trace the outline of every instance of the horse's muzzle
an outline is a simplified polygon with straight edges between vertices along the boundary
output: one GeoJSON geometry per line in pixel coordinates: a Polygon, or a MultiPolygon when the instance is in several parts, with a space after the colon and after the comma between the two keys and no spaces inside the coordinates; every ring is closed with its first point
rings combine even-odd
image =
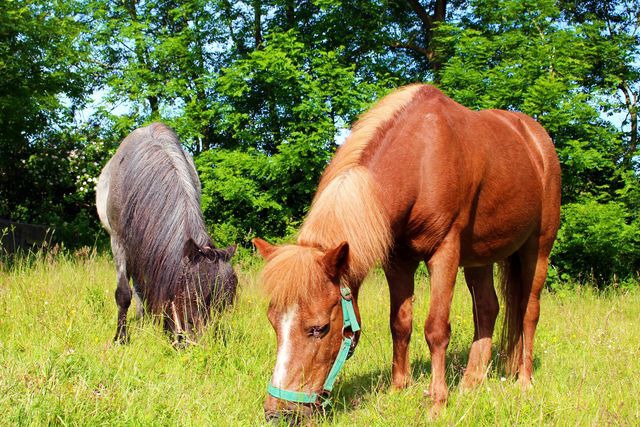
{"type": "Polygon", "coordinates": [[[264,408],[265,418],[268,423],[279,425],[288,425],[293,426],[302,424],[305,419],[312,416],[314,409],[314,405],[289,403],[290,402],[284,402],[269,396],[264,408]]]}

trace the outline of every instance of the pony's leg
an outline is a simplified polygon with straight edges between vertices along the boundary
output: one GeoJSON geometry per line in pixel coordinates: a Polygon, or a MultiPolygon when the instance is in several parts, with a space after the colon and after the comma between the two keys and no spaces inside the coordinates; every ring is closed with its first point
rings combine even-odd
{"type": "Polygon", "coordinates": [[[451,330],[449,319],[451,305],[457,271],[459,263],[459,238],[455,236],[451,239],[445,239],[438,250],[427,263],[430,274],[430,305],[429,314],[425,326],[425,335],[431,355],[432,376],[429,390],[433,405],[431,412],[432,417],[437,416],[446,402],[448,395],[448,389],[445,376],[445,354],[449,342],[451,330]]]}
{"type": "Polygon", "coordinates": [[[534,337],[540,313],[540,295],[545,283],[548,265],[548,261],[551,245],[549,244],[543,244],[539,245],[537,239],[535,243],[527,244],[521,249],[521,258],[523,266],[523,279],[528,280],[530,284],[529,293],[523,296],[523,304],[525,304],[523,321],[522,336],[516,351],[519,351],[520,361],[518,369],[518,379],[523,389],[528,389],[531,385],[533,370],[533,357],[534,337]]]}
{"type": "Polygon", "coordinates": [[[389,288],[391,305],[390,310],[390,325],[393,341],[392,386],[399,389],[406,387],[410,380],[410,370],[409,347],[412,330],[414,279],[414,275],[419,262],[407,258],[401,259],[397,258],[388,262],[385,272],[389,288]]]}
{"type": "Polygon", "coordinates": [[[125,343],[128,339],[126,324],[126,320],[127,312],[131,302],[132,294],[127,273],[126,264],[126,257],[124,248],[115,237],[111,237],[111,242],[117,273],[117,287],[115,293],[115,297],[118,308],[117,325],[116,334],[114,338],[114,342],[119,343],[125,343]]]}
{"type": "Polygon", "coordinates": [[[134,280],[133,292],[132,296],[135,301],[136,311],[136,318],[140,319],[143,318],[144,314],[144,304],[141,297],[139,293],[139,289],[134,280]]]}
{"type": "Polygon", "coordinates": [[[493,265],[479,267],[466,267],[464,271],[466,282],[472,297],[474,325],[474,336],[467,365],[461,385],[463,389],[473,388],[485,379],[491,355],[492,336],[499,309],[498,299],[493,284],[493,265]]]}

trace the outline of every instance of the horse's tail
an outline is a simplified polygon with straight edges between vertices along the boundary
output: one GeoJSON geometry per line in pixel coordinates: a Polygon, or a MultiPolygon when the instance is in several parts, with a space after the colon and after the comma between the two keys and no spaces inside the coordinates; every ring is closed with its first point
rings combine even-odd
{"type": "Polygon", "coordinates": [[[500,265],[500,281],[501,291],[504,302],[504,319],[501,338],[501,346],[502,354],[506,355],[505,365],[505,369],[508,374],[516,374],[521,360],[523,325],[524,314],[526,307],[526,303],[525,299],[528,298],[528,292],[525,288],[523,278],[522,263],[518,253],[514,253],[506,259],[500,265]]]}

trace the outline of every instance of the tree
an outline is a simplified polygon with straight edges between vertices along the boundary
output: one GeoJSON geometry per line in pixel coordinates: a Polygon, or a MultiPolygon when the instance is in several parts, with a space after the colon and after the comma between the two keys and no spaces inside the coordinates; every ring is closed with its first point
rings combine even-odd
{"type": "Polygon", "coordinates": [[[234,240],[247,241],[252,232],[269,237],[279,237],[291,233],[302,218],[312,197],[320,176],[336,146],[336,133],[384,91],[384,86],[364,83],[356,78],[353,66],[345,66],[339,61],[340,52],[304,48],[295,29],[266,35],[261,47],[223,71],[217,80],[216,91],[220,99],[218,115],[224,119],[216,125],[224,136],[217,146],[223,148],[200,154],[198,164],[203,183],[203,204],[205,216],[213,227],[215,236],[224,241],[234,240]]]}
{"type": "Polygon", "coordinates": [[[58,222],[68,207],[62,200],[75,189],[74,180],[70,177],[68,154],[76,146],[69,138],[69,127],[75,112],[84,106],[84,96],[91,86],[92,69],[84,66],[88,50],[76,42],[84,27],[73,18],[76,12],[74,2],[62,1],[54,3],[25,0],[13,0],[0,3],[0,216],[22,221],[41,222],[47,224],[58,222]]]}

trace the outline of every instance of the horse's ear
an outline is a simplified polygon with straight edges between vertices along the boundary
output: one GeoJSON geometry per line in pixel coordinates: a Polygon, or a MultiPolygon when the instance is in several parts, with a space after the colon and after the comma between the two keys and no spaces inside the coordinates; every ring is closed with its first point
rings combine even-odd
{"type": "Polygon", "coordinates": [[[192,238],[189,238],[184,246],[183,252],[183,256],[188,258],[190,262],[195,262],[198,258],[204,255],[202,250],[196,243],[192,238]]]}
{"type": "Polygon", "coordinates": [[[349,246],[347,242],[342,242],[336,247],[327,251],[323,257],[322,262],[325,271],[332,281],[337,282],[342,274],[346,270],[349,251],[349,246]]]}
{"type": "Polygon", "coordinates": [[[223,254],[222,258],[225,262],[229,262],[233,256],[236,252],[237,248],[237,244],[235,244],[230,246],[225,249],[221,250],[223,254]]]}
{"type": "Polygon", "coordinates": [[[201,248],[200,249],[200,253],[208,259],[213,261],[220,260],[225,262],[229,262],[233,255],[235,254],[237,246],[235,245],[230,246],[224,249],[220,249],[208,244],[201,248]]]}
{"type": "Polygon", "coordinates": [[[259,252],[264,259],[269,260],[271,256],[276,250],[277,246],[271,244],[262,239],[258,238],[253,238],[252,242],[259,252]]]}

